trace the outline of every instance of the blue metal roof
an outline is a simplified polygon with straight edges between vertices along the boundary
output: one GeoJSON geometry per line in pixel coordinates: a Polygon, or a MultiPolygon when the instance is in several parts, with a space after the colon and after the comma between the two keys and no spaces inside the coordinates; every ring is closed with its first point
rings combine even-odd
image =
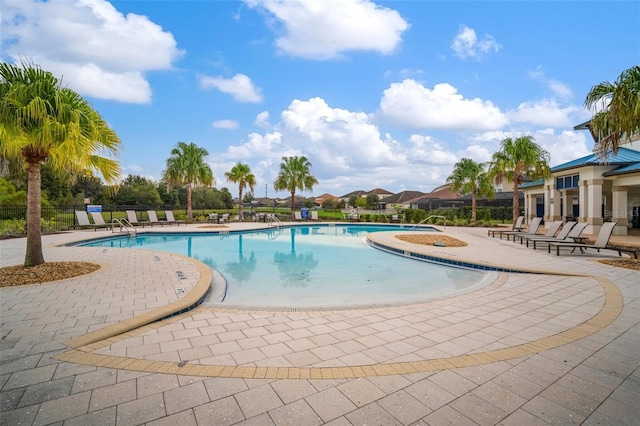
{"type": "Polygon", "coordinates": [[[519,185],[519,188],[527,188],[531,187],[540,186],[544,184],[544,178],[541,178],[534,181],[524,183],[519,185]]]}
{"type": "Polygon", "coordinates": [[[608,172],[603,174],[605,176],[617,175],[622,174],[637,172],[640,172],[640,162],[626,166],[620,167],[608,172]]]}
{"type": "Polygon", "coordinates": [[[610,150],[604,159],[596,154],[591,154],[586,156],[551,168],[551,171],[554,172],[587,166],[600,165],[614,165],[629,166],[635,163],[640,163],[640,151],[620,147],[616,156],[610,150]]]}

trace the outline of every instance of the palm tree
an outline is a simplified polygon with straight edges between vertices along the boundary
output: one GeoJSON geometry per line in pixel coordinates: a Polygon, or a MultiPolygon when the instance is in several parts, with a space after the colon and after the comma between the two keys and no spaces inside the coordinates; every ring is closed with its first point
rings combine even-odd
{"type": "Polygon", "coordinates": [[[470,193],[472,197],[472,212],[471,221],[476,223],[476,214],[477,196],[486,196],[493,198],[494,192],[494,188],[482,164],[468,158],[463,158],[455,164],[452,173],[447,179],[447,183],[449,183],[452,191],[457,192],[462,196],[470,193]]]}
{"type": "Polygon", "coordinates": [[[238,162],[230,171],[225,173],[225,176],[228,182],[238,184],[239,198],[239,220],[243,221],[243,192],[248,185],[252,192],[256,183],[255,175],[252,173],[249,165],[238,162]]]}
{"type": "Polygon", "coordinates": [[[121,145],[120,139],[101,116],[80,95],[68,88],[64,88],[53,74],[32,63],[24,62],[19,64],[0,63],[0,157],[7,159],[22,159],[27,169],[27,234],[25,266],[34,266],[44,263],[41,235],[41,165],[46,162],[55,170],[68,170],[77,174],[91,170],[98,172],[108,183],[115,182],[121,172],[118,161],[100,154],[116,155],[121,145]]]}
{"type": "Polygon", "coordinates": [[[589,124],[590,129],[596,141],[595,151],[605,155],[610,149],[616,154],[620,144],[628,143],[640,137],[640,66],[635,66],[623,72],[614,83],[604,82],[592,87],[585,100],[585,107],[596,112],[589,124]],[[600,110],[596,111],[600,105],[600,110]]]}
{"type": "Polygon", "coordinates": [[[527,178],[535,180],[541,178],[549,177],[551,174],[548,164],[550,157],[548,152],[535,143],[533,136],[522,136],[515,139],[509,138],[504,139],[501,143],[501,149],[493,154],[488,173],[490,179],[499,182],[505,181],[513,183],[513,218],[514,224],[519,214],[519,197],[518,195],[519,187],[527,178]]]}
{"type": "Polygon", "coordinates": [[[294,217],[295,207],[295,196],[296,190],[304,191],[307,190],[311,191],[314,185],[318,184],[317,178],[310,174],[311,162],[304,156],[296,156],[288,157],[284,156],[280,165],[280,170],[274,182],[274,188],[276,191],[285,190],[289,191],[291,195],[291,216],[294,217]]]}
{"type": "Polygon", "coordinates": [[[187,214],[189,219],[193,220],[192,205],[192,191],[194,186],[199,185],[209,186],[215,183],[215,179],[212,171],[210,167],[204,160],[208,153],[207,149],[199,147],[193,143],[178,142],[175,148],[171,149],[170,156],[166,162],[166,168],[163,173],[163,178],[168,182],[168,190],[170,191],[173,185],[179,184],[185,185],[187,190],[187,214]]]}

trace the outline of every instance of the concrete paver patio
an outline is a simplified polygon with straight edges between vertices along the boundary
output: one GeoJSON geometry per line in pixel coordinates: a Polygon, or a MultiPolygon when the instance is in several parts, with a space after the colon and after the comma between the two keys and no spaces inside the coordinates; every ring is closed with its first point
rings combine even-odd
{"type": "MultiPolygon", "coordinates": [[[[172,317],[160,319],[199,299],[216,275],[198,261],[171,254],[135,249],[111,249],[55,246],[64,242],[110,234],[106,231],[82,231],[43,237],[46,260],[89,260],[104,266],[90,275],[52,283],[0,289],[0,425],[30,424],[99,425],[229,425],[233,424],[360,425],[458,424],[481,425],[577,424],[636,425],[640,416],[640,272],[600,264],[597,259],[618,257],[616,252],[556,255],[487,236],[484,229],[446,227],[445,232],[470,244],[461,248],[416,246],[379,233],[373,237],[378,243],[450,260],[534,272],[528,274],[500,272],[494,284],[471,293],[414,305],[302,312],[227,309],[204,305],[172,317]]],[[[0,267],[22,263],[24,239],[0,241],[0,267]]],[[[202,231],[196,224],[161,231],[202,231]]],[[[232,223],[233,230],[258,226],[254,223],[232,223]]]]}

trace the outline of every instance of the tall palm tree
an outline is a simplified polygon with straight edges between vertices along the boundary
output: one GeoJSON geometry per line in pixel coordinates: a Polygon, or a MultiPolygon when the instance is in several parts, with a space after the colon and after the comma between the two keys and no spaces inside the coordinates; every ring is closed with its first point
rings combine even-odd
{"type": "Polygon", "coordinates": [[[595,151],[605,155],[610,149],[616,154],[620,145],[630,142],[640,137],[640,66],[635,66],[627,70],[623,71],[615,82],[603,82],[592,87],[585,100],[585,107],[596,112],[589,124],[590,129],[596,141],[595,151]]]}
{"type": "Polygon", "coordinates": [[[449,183],[452,191],[457,192],[462,196],[470,193],[472,197],[472,210],[471,221],[476,223],[476,214],[477,196],[487,196],[492,198],[494,194],[494,188],[483,165],[469,158],[463,158],[455,164],[452,173],[447,179],[447,183],[449,183]]]}
{"type": "Polygon", "coordinates": [[[518,193],[519,187],[527,178],[535,180],[541,178],[545,178],[551,175],[550,169],[548,164],[550,157],[549,153],[541,147],[535,143],[533,136],[520,136],[517,139],[507,138],[502,141],[500,150],[494,153],[488,170],[489,178],[498,182],[504,181],[513,183],[513,220],[515,224],[520,210],[518,193]]]}
{"type": "Polygon", "coordinates": [[[286,157],[282,157],[282,161],[279,172],[274,182],[274,189],[277,191],[286,190],[290,192],[291,196],[291,216],[294,217],[295,207],[295,196],[296,190],[304,191],[307,190],[311,191],[314,185],[318,184],[318,180],[310,173],[311,164],[306,156],[296,156],[286,157]]]}
{"type": "Polygon", "coordinates": [[[173,185],[185,185],[187,190],[187,214],[189,219],[193,220],[192,205],[192,191],[194,186],[201,185],[210,186],[216,182],[211,169],[204,159],[208,154],[207,150],[192,143],[178,142],[175,148],[171,149],[170,156],[166,162],[166,168],[163,173],[163,178],[167,181],[169,191],[173,185]]]}
{"type": "Polygon", "coordinates": [[[256,183],[255,175],[252,173],[249,165],[238,162],[230,171],[225,173],[225,176],[228,182],[238,184],[239,198],[239,220],[243,221],[243,192],[248,185],[252,192],[256,183]]]}
{"type": "Polygon", "coordinates": [[[34,266],[44,263],[41,235],[41,165],[46,162],[54,169],[62,169],[77,173],[93,170],[99,173],[108,183],[115,182],[120,173],[119,162],[102,154],[116,155],[122,143],[116,134],[86,100],[70,89],[62,87],[58,79],[51,73],[32,63],[24,62],[20,64],[0,63],[0,157],[8,159],[22,159],[27,169],[27,240],[24,266],[34,266]]]}

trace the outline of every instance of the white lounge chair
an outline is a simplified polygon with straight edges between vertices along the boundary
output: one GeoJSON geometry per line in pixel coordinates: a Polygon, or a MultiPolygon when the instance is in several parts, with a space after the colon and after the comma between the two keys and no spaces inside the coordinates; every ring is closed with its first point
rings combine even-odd
{"type": "Polygon", "coordinates": [[[295,211],[294,214],[294,219],[297,221],[302,221],[302,219],[301,212],[297,211],[295,211]]]}
{"type": "Polygon", "coordinates": [[[94,223],[96,227],[111,229],[112,225],[105,222],[103,217],[101,213],[99,212],[92,212],[90,213],[93,219],[94,223]]]}
{"type": "MultiPolygon", "coordinates": [[[[547,244],[555,242],[577,242],[577,240],[581,238],[581,235],[587,225],[587,222],[583,222],[579,223],[574,222],[572,226],[566,236],[562,237],[563,232],[559,233],[557,237],[553,238],[547,238],[543,237],[532,239],[534,251],[537,247],[537,244],[547,244]]],[[[565,229],[563,226],[563,231],[565,229]]]]}
{"type": "MultiPolygon", "coordinates": [[[[546,238],[554,238],[556,234],[559,230],[562,225],[563,225],[563,221],[552,221],[546,228],[546,232],[540,235],[546,238]]],[[[525,238],[532,237],[537,237],[537,235],[526,235],[514,234],[514,243],[517,238],[520,238],[520,244],[522,244],[525,238]]]]}
{"type": "Polygon", "coordinates": [[[158,220],[156,212],[153,210],[148,210],[147,213],[151,224],[161,224],[163,227],[165,223],[168,224],[167,220],[163,221],[158,220]]]}
{"type": "MultiPolygon", "coordinates": [[[[606,249],[616,224],[615,222],[605,222],[601,227],[595,242],[591,244],[571,242],[556,242],[548,244],[548,252],[551,253],[551,247],[556,247],[556,253],[559,257],[561,247],[565,248],[580,249],[580,253],[585,253],[585,250],[591,248],[596,249],[599,253],[601,249],[606,249]]],[[[634,251],[615,248],[607,248],[614,251],[617,251],[621,257],[623,251],[632,254],[637,258],[637,253],[634,251]]]]}
{"type": "Polygon", "coordinates": [[[178,226],[183,223],[186,225],[186,221],[182,220],[176,220],[174,216],[173,211],[169,210],[165,210],[165,214],[167,222],[170,224],[177,224],[178,226]]]}
{"type": "Polygon", "coordinates": [[[514,236],[514,242],[517,235],[521,236],[525,235],[529,236],[532,235],[536,235],[541,223],[542,218],[538,217],[532,218],[532,220],[527,230],[525,232],[524,229],[507,231],[499,231],[495,233],[500,236],[500,240],[505,235],[508,241],[510,236],[514,236]]]}
{"type": "MultiPolygon", "coordinates": [[[[551,235],[534,235],[523,237],[521,237],[521,243],[526,240],[526,246],[529,247],[529,242],[549,240],[561,241],[566,239],[568,235],[576,224],[576,222],[568,222],[560,223],[558,227],[559,231],[556,229],[557,234],[551,235]]],[[[551,228],[548,233],[552,232],[551,228]]],[[[570,241],[575,241],[573,240],[567,240],[570,241]]]]}
{"type": "Polygon", "coordinates": [[[90,222],[88,215],[86,211],[75,211],[78,226],[81,228],[90,228],[94,229],[94,232],[98,227],[98,226],[90,222]]]}
{"type": "Polygon", "coordinates": [[[497,236],[498,234],[502,240],[502,234],[510,233],[515,232],[520,232],[524,231],[523,223],[524,221],[524,216],[519,216],[514,224],[510,230],[489,229],[488,232],[488,236],[493,237],[497,236]]]}
{"type": "Polygon", "coordinates": [[[140,226],[144,227],[146,225],[152,225],[150,222],[146,221],[138,221],[137,216],[135,211],[131,210],[126,211],[127,215],[127,219],[130,224],[134,226],[140,226]]]}
{"type": "Polygon", "coordinates": [[[311,213],[311,220],[315,221],[319,221],[320,220],[318,216],[318,211],[314,210],[312,210],[311,213]]]}

